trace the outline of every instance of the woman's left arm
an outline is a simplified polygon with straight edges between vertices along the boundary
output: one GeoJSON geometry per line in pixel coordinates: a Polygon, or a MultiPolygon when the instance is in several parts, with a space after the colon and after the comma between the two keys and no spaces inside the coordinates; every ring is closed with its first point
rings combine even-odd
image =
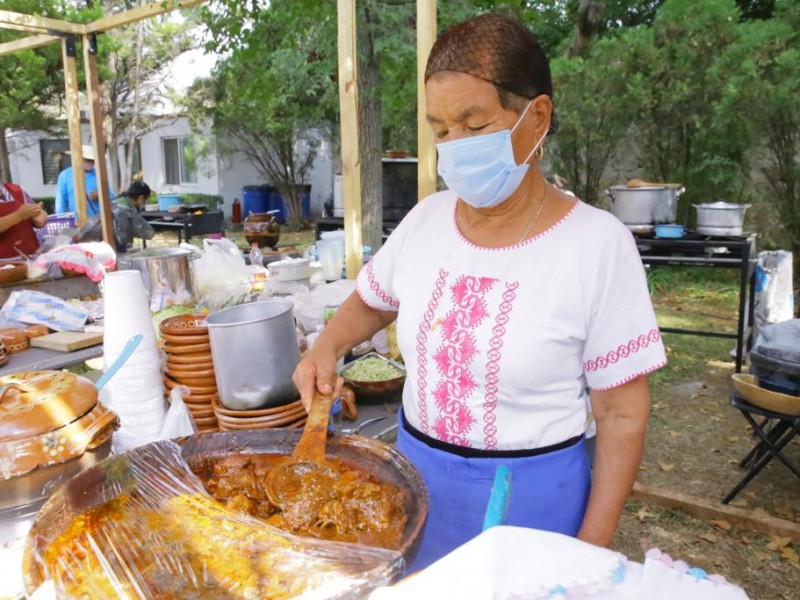
{"type": "Polygon", "coordinates": [[[609,546],[613,539],[622,510],[635,481],[642,458],[647,420],[649,412],[650,399],[647,376],[641,376],[613,389],[591,392],[592,411],[597,425],[596,450],[592,479],[592,485],[587,510],[578,536],[581,540],[601,546],[609,546]]]}

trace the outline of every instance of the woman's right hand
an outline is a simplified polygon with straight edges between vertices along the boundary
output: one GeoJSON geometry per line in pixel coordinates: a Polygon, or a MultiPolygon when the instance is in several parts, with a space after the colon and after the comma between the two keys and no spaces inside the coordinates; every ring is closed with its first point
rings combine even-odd
{"type": "Polygon", "coordinates": [[[307,411],[310,409],[312,400],[317,392],[324,394],[333,394],[337,396],[342,387],[343,379],[336,374],[336,366],[337,358],[333,348],[329,346],[319,338],[298,364],[293,375],[293,381],[300,394],[303,405],[307,411]]]}
{"type": "Polygon", "coordinates": [[[22,204],[15,212],[20,222],[36,217],[42,210],[41,206],[38,204],[22,204]]]}

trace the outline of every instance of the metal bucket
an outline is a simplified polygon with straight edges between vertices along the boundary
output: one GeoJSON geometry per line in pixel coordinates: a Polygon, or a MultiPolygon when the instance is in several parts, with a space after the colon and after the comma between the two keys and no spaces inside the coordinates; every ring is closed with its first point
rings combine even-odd
{"type": "Polygon", "coordinates": [[[294,401],[300,396],[292,380],[292,375],[300,359],[291,302],[273,300],[240,305],[211,314],[206,320],[209,333],[216,380],[221,404],[232,410],[248,410],[282,405],[294,401]]]}
{"type": "Polygon", "coordinates": [[[125,269],[136,270],[140,272],[146,289],[151,294],[165,285],[170,289],[161,291],[170,293],[177,297],[182,297],[184,291],[188,292],[190,300],[193,293],[193,286],[190,261],[193,257],[193,253],[187,250],[176,248],[150,248],[131,254],[122,254],[118,256],[118,268],[121,270],[125,269]]]}

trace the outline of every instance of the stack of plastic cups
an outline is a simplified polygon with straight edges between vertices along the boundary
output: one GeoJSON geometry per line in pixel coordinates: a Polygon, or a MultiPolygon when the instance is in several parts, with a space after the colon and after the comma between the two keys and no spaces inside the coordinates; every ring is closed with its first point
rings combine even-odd
{"type": "Polygon", "coordinates": [[[113,447],[115,452],[122,451],[157,440],[166,414],[160,356],[150,312],[148,295],[139,272],[123,270],[106,274],[104,280],[104,369],[108,368],[121,353],[130,337],[139,334],[144,337],[132,355],[101,392],[101,400],[120,417],[121,426],[114,436],[113,447]]]}

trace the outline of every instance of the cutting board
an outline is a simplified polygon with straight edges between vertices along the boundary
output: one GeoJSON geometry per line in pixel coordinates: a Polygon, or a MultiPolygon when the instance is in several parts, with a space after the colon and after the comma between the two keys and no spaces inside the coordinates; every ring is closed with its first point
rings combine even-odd
{"type": "Polygon", "coordinates": [[[31,339],[31,346],[48,349],[56,351],[69,352],[100,344],[103,342],[103,332],[58,332],[34,338],[31,339]]]}

